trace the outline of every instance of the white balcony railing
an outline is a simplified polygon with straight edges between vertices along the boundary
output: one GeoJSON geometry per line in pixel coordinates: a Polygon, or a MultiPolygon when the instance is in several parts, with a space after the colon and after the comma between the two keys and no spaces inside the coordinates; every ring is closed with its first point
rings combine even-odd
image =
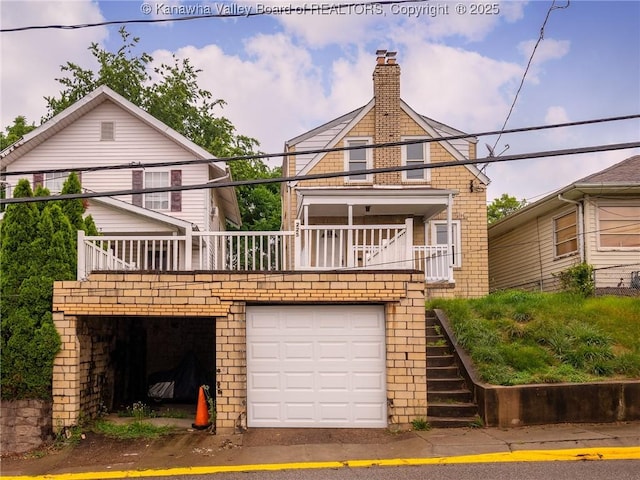
{"type": "Polygon", "coordinates": [[[148,271],[275,271],[310,270],[367,269],[387,270],[392,269],[417,269],[425,272],[425,282],[453,281],[453,272],[447,246],[413,246],[412,220],[408,220],[405,224],[397,225],[348,226],[344,225],[296,225],[295,231],[250,232],[190,232],[185,235],[159,236],[86,236],[83,231],[78,232],[78,279],[82,280],[94,271],[121,271],[125,270],[148,271]]]}

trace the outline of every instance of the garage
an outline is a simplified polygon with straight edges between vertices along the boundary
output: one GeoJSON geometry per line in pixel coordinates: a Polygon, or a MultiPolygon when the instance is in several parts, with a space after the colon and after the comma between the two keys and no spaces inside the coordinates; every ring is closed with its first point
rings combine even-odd
{"type": "Polygon", "coordinates": [[[384,307],[380,305],[330,305],[276,306],[246,306],[247,334],[247,427],[383,428],[387,427],[387,417],[385,321],[384,307]]]}

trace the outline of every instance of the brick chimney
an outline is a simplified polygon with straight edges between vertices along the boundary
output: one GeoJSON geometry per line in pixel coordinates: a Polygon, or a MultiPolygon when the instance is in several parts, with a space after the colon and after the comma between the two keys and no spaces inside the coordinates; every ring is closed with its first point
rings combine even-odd
{"type": "MultiPolygon", "coordinates": [[[[400,141],[400,120],[401,116],[400,99],[400,67],[396,62],[396,52],[390,52],[386,50],[379,50],[376,52],[377,60],[373,75],[375,107],[375,130],[374,143],[380,143],[395,142],[400,141]]],[[[389,147],[374,150],[374,168],[401,166],[401,152],[400,147],[389,147]]],[[[381,173],[375,176],[375,183],[385,185],[396,185],[401,183],[401,177],[400,172],[381,173]]]]}

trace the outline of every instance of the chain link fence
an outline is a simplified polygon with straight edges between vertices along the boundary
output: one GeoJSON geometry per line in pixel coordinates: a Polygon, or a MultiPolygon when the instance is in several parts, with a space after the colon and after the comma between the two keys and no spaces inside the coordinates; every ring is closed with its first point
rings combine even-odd
{"type": "Polygon", "coordinates": [[[594,274],[595,294],[597,296],[607,295],[630,296],[640,296],[640,263],[628,265],[619,265],[595,269],[593,273],[594,274]]]}

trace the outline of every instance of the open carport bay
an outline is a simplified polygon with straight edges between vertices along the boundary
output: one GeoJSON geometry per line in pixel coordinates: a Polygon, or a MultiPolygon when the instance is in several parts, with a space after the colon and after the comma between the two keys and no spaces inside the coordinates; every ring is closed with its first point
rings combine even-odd
{"type": "Polygon", "coordinates": [[[81,397],[88,405],[97,402],[110,411],[119,411],[139,401],[147,403],[167,402],[196,403],[198,390],[184,389],[185,385],[197,385],[205,382],[213,387],[215,380],[215,318],[203,317],[121,317],[87,316],[78,318],[78,334],[81,376],[81,397]],[[153,400],[147,395],[150,383],[175,381],[177,375],[178,383],[165,390],[164,398],[153,400]]]}

